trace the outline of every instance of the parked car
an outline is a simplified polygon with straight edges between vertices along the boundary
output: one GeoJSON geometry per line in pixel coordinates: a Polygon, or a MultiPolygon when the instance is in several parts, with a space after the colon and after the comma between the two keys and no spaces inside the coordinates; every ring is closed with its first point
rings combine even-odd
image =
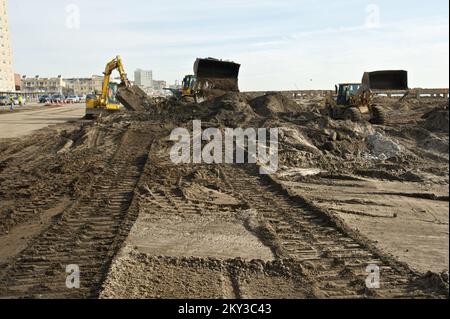
{"type": "Polygon", "coordinates": [[[50,100],[53,103],[60,103],[64,101],[65,101],[65,96],[60,94],[56,94],[52,96],[50,100]]]}
{"type": "Polygon", "coordinates": [[[86,95],[81,95],[83,96],[79,96],[79,102],[82,103],[86,102],[86,95]]]}
{"type": "Polygon", "coordinates": [[[79,97],[75,95],[70,95],[72,96],[68,96],[66,99],[66,102],[71,103],[78,103],[80,102],[80,98],[79,97]]]}
{"type": "Polygon", "coordinates": [[[51,102],[51,96],[49,95],[43,95],[39,97],[39,103],[47,103],[51,102]]]}
{"type": "Polygon", "coordinates": [[[5,96],[0,96],[0,105],[5,106],[10,104],[9,101],[9,97],[5,96]]]}

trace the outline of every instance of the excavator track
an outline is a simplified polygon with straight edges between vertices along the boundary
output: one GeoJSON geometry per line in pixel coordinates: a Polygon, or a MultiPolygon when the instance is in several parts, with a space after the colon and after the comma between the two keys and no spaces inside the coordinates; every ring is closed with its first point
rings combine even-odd
{"type": "Polygon", "coordinates": [[[45,231],[38,236],[15,258],[0,270],[0,298],[96,298],[98,294],[111,262],[118,250],[137,216],[136,212],[130,209],[134,196],[134,192],[144,168],[152,142],[146,130],[130,129],[124,133],[119,147],[110,161],[102,179],[94,185],[95,191],[91,197],[81,198],[66,208],[58,219],[45,231]],[[67,289],[66,282],[68,265],[79,265],[81,285],[79,289],[67,289]]]}

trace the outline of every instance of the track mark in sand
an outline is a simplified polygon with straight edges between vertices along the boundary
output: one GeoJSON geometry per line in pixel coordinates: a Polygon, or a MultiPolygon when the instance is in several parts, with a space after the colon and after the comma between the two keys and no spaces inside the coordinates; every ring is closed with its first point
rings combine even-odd
{"type": "MultiPolygon", "coordinates": [[[[18,211],[28,218],[32,217],[31,220],[26,221],[15,227],[5,234],[0,235],[0,264],[7,263],[9,259],[14,257],[27,247],[31,240],[45,230],[56,221],[63,211],[69,207],[71,203],[69,198],[65,197],[50,208],[45,210],[38,214],[33,213],[37,210],[35,208],[29,209],[26,211],[18,211]]],[[[13,213],[17,215],[17,211],[13,213]]]]}
{"type": "Polygon", "coordinates": [[[88,197],[79,199],[74,205],[63,212],[59,221],[52,225],[38,237],[5,268],[0,270],[0,298],[19,298],[23,297],[46,298],[90,298],[97,297],[102,283],[110,266],[112,259],[120,248],[123,241],[137,216],[137,212],[128,212],[134,196],[134,192],[146,163],[152,142],[145,126],[137,129],[130,128],[123,136],[120,146],[106,168],[102,179],[94,187],[95,191],[88,197]],[[80,266],[80,277],[81,285],[80,289],[67,289],[66,284],[66,266],[74,264],[80,266]]]}
{"type": "Polygon", "coordinates": [[[429,297],[431,293],[419,290],[413,283],[418,277],[407,270],[387,262],[329,222],[326,216],[308,205],[281,192],[278,186],[266,181],[259,175],[255,167],[231,165],[222,165],[221,170],[225,180],[236,197],[242,198],[252,209],[259,211],[275,230],[285,255],[294,260],[301,261],[306,271],[318,280],[318,286],[327,298],[352,298],[372,296],[390,297],[394,298],[429,297]],[[376,265],[380,268],[381,278],[381,289],[369,290],[365,287],[365,281],[368,276],[366,269],[368,265],[376,265]]]}

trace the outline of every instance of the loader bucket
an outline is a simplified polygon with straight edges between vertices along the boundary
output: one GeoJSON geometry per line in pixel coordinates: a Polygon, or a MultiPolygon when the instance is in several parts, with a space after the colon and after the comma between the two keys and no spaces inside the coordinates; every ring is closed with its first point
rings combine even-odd
{"type": "Polygon", "coordinates": [[[362,84],[371,90],[408,90],[408,75],[407,71],[399,70],[401,71],[393,70],[387,71],[366,72],[363,77],[362,84]]]}
{"type": "Polygon", "coordinates": [[[238,79],[240,67],[240,64],[237,63],[210,58],[205,59],[197,59],[194,65],[194,72],[197,78],[220,79],[238,79]]]}
{"type": "Polygon", "coordinates": [[[197,89],[200,89],[204,91],[218,90],[228,92],[239,92],[238,77],[239,76],[240,64],[228,61],[224,61],[212,58],[207,58],[205,59],[197,59],[194,65],[194,70],[197,80],[197,89]]]}

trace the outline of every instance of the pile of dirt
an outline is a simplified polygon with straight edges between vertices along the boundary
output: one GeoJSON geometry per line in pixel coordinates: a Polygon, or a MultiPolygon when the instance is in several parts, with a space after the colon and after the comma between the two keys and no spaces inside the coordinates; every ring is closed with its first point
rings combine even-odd
{"type": "Polygon", "coordinates": [[[244,126],[251,121],[258,117],[258,116],[253,110],[249,103],[249,100],[247,96],[241,93],[235,92],[229,92],[205,103],[201,106],[208,107],[211,111],[212,118],[209,120],[214,120],[219,126],[232,127],[244,126]]]}
{"type": "Polygon", "coordinates": [[[263,96],[253,99],[250,104],[257,114],[268,117],[276,116],[283,113],[297,113],[303,111],[302,107],[293,100],[280,93],[270,93],[263,96]]]}
{"type": "Polygon", "coordinates": [[[249,104],[249,100],[245,94],[234,92],[229,92],[221,96],[206,102],[203,104],[212,109],[219,110],[228,110],[240,113],[241,112],[250,114],[254,115],[254,112],[249,104]]]}
{"type": "Polygon", "coordinates": [[[423,125],[424,128],[432,132],[440,132],[449,133],[449,112],[448,108],[446,109],[441,109],[437,108],[432,111],[427,113],[422,118],[426,120],[425,121],[423,125]]]}

